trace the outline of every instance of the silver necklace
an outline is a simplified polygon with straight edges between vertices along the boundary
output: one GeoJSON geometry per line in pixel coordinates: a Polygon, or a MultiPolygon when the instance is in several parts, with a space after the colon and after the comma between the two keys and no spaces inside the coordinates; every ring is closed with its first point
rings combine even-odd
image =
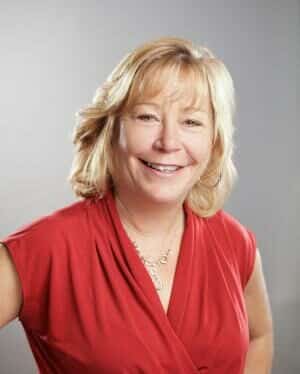
{"type": "Polygon", "coordinates": [[[154,284],[157,291],[161,291],[162,290],[164,286],[164,282],[163,282],[159,273],[159,266],[162,264],[167,264],[169,255],[172,251],[172,249],[168,248],[165,254],[161,255],[158,259],[154,260],[149,256],[150,257],[145,257],[141,252],[139,247],[136,242],[136,241],[131,240],[140,258],[148,272],[154,284]]]}
{"type": "MultiPolygon", "coordinates": [[[[169,256],[172,251],[171,246],[177,235],[174,235],[169,247],[164,254],[161,255],[158,259],[154,259],[150,256],[147,257],[143,255],[136,241],[131,238],[128,233],[128,236],[135,248],[139,257],[141,260],[150,276],[157,291],[161,291],[165,285],[160,276],[159,271],[159,266],[167,264],[169,256]]],[[[120,200],[117,196],[117,198],[122,207],[130,214],[128,210],[120,200]]],[[[126,223],[123,224],[127,227],[127,234],[129,230],[130,231],[126,223]]],[[[132,225],[135,230],[136,230],[133,224],[132,225]]],[[[177,230],[177,224],[175,228],[177,230]]],[[[168,229],[168,235],[170,231],[168,229]]]]}

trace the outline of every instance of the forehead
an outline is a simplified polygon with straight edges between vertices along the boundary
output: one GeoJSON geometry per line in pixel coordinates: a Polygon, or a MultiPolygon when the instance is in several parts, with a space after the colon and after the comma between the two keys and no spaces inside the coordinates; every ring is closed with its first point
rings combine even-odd
{"type": "Polygon", "coordinates": [[[161,105],[177,102],[184,108],[199,109],[208,111],[211,105],[208,83],[206,76],[203,70],[193,66],[184,67],[176,66],[153,67],[137,75],[133,81],[127,100],[126,107],[129,110],[140,103],[157,102],[161,105]]]}

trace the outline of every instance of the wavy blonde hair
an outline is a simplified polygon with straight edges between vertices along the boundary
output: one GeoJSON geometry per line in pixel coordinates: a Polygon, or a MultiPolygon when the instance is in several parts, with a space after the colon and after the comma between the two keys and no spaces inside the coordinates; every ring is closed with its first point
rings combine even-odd
{"type": "Polygon", "coordinates": [[[192,188],[187,197],[188,204],[195,213],[203,217],[209,217],[222,208],[233,187],[237,174],[233,161],[233,135],[234,131],[233,120],[235,109],[235,102],[233,82],[230,74],[221,60],[215,57],[208,48],[195,45],[190,41],[181,38],[165,37],[144,44],[125,56],[115,68],[104,83],[97,89],[91,104],[78,111],[77,115],[78,121],[74,129],[72,140],[75,147],[75,152],[70,173],[68,179],[76,196],[83,198],[96,197],[101,198],[109,188],[113,188],[114,162],[114,145],[117,137],[119,120],[121,114],[130,109],[141,96],[154,95],[162,89],[168,79],[192,79],[192,84],[195,100],[199,100],[202,94],[208,93],[212,105],[214,124],[214,132],[212,154],[206,170],[192,188]]]}

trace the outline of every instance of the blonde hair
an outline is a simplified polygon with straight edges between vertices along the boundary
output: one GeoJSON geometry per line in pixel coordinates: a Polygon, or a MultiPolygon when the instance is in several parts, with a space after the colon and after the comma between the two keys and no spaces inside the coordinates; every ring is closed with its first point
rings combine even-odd
{"type": "Polygon", "coordinates": [[[165,78],[177,76],[192,77],[196,100],[207,91],[212,105],[214,124],[214,137],[211,157],[206,170],[192,188],[187,197],[187,201],[192,210],[200,216],[205,217],[211,216],[218,210],[222,208],[233,187],[237,174],[233,161],[233,135],[234,131],[233,120],[235,109],[234,87],[230,74],[222,61],[214,56],[210,50],[205,47],[197,46],[190,41],[181,38],[165,37],[144,44],[125,56],[112,72],[102,86],[97,89],[91,104],[77,112],[79,120],[75,127],[72,139],[76,149],[68,179],[76,196],[84,198],[97,197],[101,198],[109,188],[113,187],[113,148],[118,128],[118,120],[121,114],[133,105],[136,100],[150,91],[154,95],[165,85],[165,78]]]}

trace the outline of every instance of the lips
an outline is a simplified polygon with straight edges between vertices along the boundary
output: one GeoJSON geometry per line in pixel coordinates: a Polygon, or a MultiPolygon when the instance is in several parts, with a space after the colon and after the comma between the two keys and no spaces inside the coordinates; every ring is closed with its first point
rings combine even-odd
{"type": "Polygon", "coordinates": [[[171,173],[176,171],[182,168],[182,166],[171,164],[167,164],[155,163],[140,159],[140,161],[148,167],[152,169],[157,170],[161,172],[171,173]]]}
{"type": "Polygon", "coordinates": [[[157,166],[155,165],[160,166],[172,166],[180,168],[183,167],[183,166],[175,164],[169,163],[158,163],[149,161],[142,159],[138,159],[142,162],[146,164],[148,163],[157,166]]]}

